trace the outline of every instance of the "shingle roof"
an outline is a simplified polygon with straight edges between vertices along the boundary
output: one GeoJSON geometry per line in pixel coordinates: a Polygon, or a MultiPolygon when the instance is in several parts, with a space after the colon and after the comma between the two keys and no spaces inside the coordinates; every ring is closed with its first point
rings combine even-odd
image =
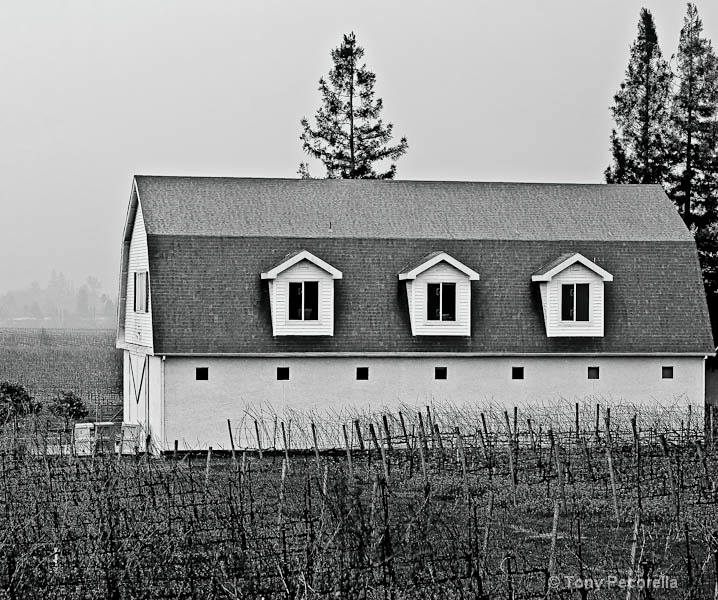
{"type": "Polygon", "coordinates": [[[712,353],[713,344],[695,245],[669,199],[658,186],[636,186],[305,180],[282,180],[137,177],[137,187],[148,234],[155,353],[162,354],[193,354],[315,352],[585,353],[712,353]],[[272,336],[268,285],[259,274],[299,250],[307,250],[340,270],[345,278],[335,281],[335,329],[333,337],[272,336]],[[546,338],[538,283],[531,283],[532,273],[558,256],[578,252],[614,275],[614,281],[605,286],[605,336],[601,338],[546,338]],[[472,329],[470,337],[412,337],[405,288],[398,272],[434,252],[445,252],[480,273],[482,281],[472,282],[472,329]]]}
{"type": "Polygon", "coordinates": [[[137,176],[136,181],[148,234],[257,237],[450,239],[597,240],[688,241],[692,239],[660,185],[548,184],[359,180],[259,179],[137,176]]]}
{"type": "Polygon", "coordinates": [[[573,256],[576,253],[565,253],[543,265],[532,274],[534,276],[546,274],[554,268],[573,256]]]}

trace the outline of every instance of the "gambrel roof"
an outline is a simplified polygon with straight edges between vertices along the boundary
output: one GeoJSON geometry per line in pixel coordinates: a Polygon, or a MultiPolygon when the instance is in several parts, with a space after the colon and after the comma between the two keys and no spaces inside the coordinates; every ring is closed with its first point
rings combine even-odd
{"type": "Polygon", "coordinates": [[[714,350],[694,240],[659,185],[585,185],[346,180],[195,178],[137,176],[137,200],[142,206],[148,239],[154,344],[156,354],[379,353],[428,353],[523,354],[566,353],[709,354],[714,350]],[[267,284],[259,275],[301,248],[342,272],[343,278],[335,282],[335,327],[334,336],[273,338],[267,284]],[[615,277],[605,293],[605,335],[601,338],[546,338],[539,290],[531,282],[532,274],[564,253],[580,253],[615,277]],[[444,252],[481,274],[481,280],[472,282],[471,337],[412,337],[404,286],[396,274],[434,252],[444,252]]]}

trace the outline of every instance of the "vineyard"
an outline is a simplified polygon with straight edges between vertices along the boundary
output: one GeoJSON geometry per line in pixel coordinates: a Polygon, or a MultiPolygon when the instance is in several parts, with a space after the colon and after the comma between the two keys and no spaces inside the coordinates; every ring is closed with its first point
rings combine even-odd
{"type": "MultiPolygon", "coordinates": [[[[479,411],[474,422],[429,409],[334,423],[343,445],[320,452],[319,432],[328,433],[328,424],[292,423],[294,443],[289,441],[289,422],[278,422],[276,440],[226,451],[200,454],[177,450],[157,459],[143,455],[50,456],[43,452],[43,433],[37,423],[23,423],[4,436],[0,460],[2,528],[0,532],[0,584],[10,598],[326,598],[359,599],[388,598],[716,598],[718,450],[704,432],[703,413],[688,406],[653,409],[580,404],[560,415],[527,409],[479,411]],[[300,438],[313,441],[300,451],[300,438]]],[[[228,441],[238,439],[228,422],[228,441]]]]}
{"type": "Polygon", "coordinates": [[[62,390],[71,390],[79,394],[91,409],[91,415],[103,420],[115,414],[122,406],[122,353],[114,347],[115,332],[110,330],[58,329],[0,329],[0,381],[8,380],[20,383],[42,404],[62,390]]]}

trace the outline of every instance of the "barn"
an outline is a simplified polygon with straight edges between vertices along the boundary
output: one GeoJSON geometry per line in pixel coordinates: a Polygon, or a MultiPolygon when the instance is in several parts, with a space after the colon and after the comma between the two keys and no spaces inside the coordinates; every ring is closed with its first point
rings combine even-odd
{"type": "Polygon", "coordinates": [[[261,406],[276,411],[322,411],[337,415],[348,409],[370,411],[399,406],[446,402],[459,406],[489,403],[509,406],[557,399],[704,404],[705,396],[704,360],[714,349],[695,242],[659,185],[545,184],[412,181],[275,179],[136,176],[133,180],[122,245],[117,344],[124,352],[124,422],[142,426],[155,451],[170,449],[177,439],[182,448],[228,447],[227,420],[237,420],[261,406]]]}

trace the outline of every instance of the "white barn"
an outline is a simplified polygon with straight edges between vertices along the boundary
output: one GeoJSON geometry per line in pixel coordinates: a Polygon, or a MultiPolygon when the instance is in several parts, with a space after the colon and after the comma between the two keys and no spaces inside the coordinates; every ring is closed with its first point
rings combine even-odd
{"type": "Polygon", "coordinates": [[[227,419],[236,420],[253,406],[339,412],[347,406],[366,410],[443,400],[457,405],[486,402],[510,405],[561,398],[704,403],[704,359],[715,351],[694,241],[660,186],[474,183],[356,180],[303,180],[159,177],[138,176],[134,178],[123,238],[117,347],[124,350],[124,422],[141,425],[156,450],[169,450],[177,439],[182,448],[228,447],[227,419]]]}

